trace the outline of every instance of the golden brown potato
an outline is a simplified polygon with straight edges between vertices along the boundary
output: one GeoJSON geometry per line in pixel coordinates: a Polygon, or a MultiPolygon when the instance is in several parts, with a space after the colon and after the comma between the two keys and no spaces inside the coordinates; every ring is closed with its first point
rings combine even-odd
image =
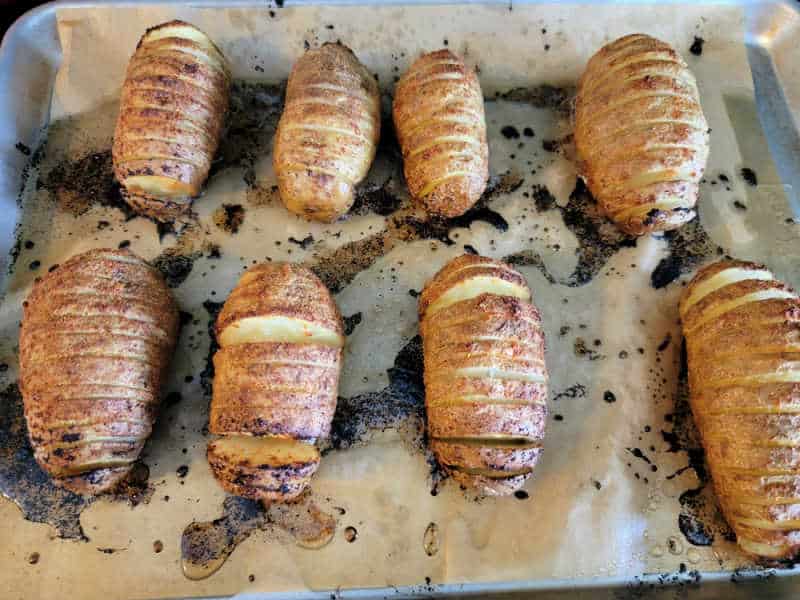
{"type": "Polygon", "coordinates": [[[461,59],[448,50],[444,49],[420,56],[397,83],[393,105],[393,115],[396,132],[403,154],[405,178],[411,195],[432,215],[451,218],[461,215],[474,205],[484,192],[488,178],[488,149],[482,90],[475,71],[467,67],[461,59]]]}
{"type": "Polygon", "coordinates": [[[113,147],[114,173],[124,189],[127,202],[138,212],[160,220],[172,220],[189,210],[192,198],[199,195],[218,146],[229,101],[230,73],[224,56],[205,34],[191,25],[180,21],[172,21],[149,29],[142,37],[129,63],[122,91],[113,147]]]}
{"type": "Polygon", "coordinates": [[[309,51],[294,64],[287,86],[285,105],[275,137],[273,160],[280,196],[287,209],[300,216],[321,221],[332,221],[346,213],[353,203],[355,186],[364,179],[374,158],[380,134],[380,96],[376,81],[348,47],[338,44],[327,43],[318,49],[309,51]]]}
{"type": "Polygon", "coordinates": [[[458,481],[491,495],[509,494],[520,488],[531,474],[541,452],[547,413],[547,371],[544,359],[544,336],[538,311],[530,302],[530,292],[522,276],[511,267],[499,261],[472,255],[464,255],[449,262],[425,287],[420,297],[420,328],[423,340],[427,417],[431,446],[440,464],[458,481]]]}
{"type": "Polygon", "coordinates": [[[575,143],[587,184],[602,211],[624,232],[635,235],[675,229],[694,218],[700,180],[703,175],[709,150],[709,129],[701,107],[695,78],[679,54],[667,44],[644,34],[633,34],[619,39],[603,47],[591,58],[579,83],[575,116],[575,143]]]}
{"type": "Polygon", "coordinates": [[[736,534],[740,548],[753,555],[774,559],[795,557],[800,549],[800,376],[800,300],[793,290],[778,280],[764,266],[735,260],[725,260],[706,267],[698,272],[684,292],[680,304],[680,313],[687,346],[691,409],[701,435],[712,477],[723,513],[736,534]]]}
{"type": "Polygon", "coordinates": [[[288,501],[298,496],[307,486],[321,459],[314,442],[329,435],[336,402],[344,336],[341,316],[329,292],[316,276],[304,267],[280,263],[268,263],[251,268],[244,274],[226,302],[217,320],[216,331],[221,348],[213,358],[215,369],[209,431],[221,436],[208,445],[208,459],[215,476],[228,492],[241,496],[268,501],[288,501]]]}
{"type": "Polygon", "coordinates": [[[25,303],[20,336],[20,382],[29,435],[36,460],[51,476],[56,484],[82,494],[96,494],[109,490],[129,473],[151,431],[159,404],[159,390],[175,345],[178,328],[178,312],[170,293],[159,273],[131,252],[124,250],[99,249],[74,256],[35,284],[25,303]]]}

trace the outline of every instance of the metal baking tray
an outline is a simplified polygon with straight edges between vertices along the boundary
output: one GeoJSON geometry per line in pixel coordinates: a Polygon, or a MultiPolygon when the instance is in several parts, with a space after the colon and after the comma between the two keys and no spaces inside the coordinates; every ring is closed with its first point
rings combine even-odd
{"type": "MultiPolygon", "coordinates": [[[[568,93],[562,93],[575,78],[565,77],[562,81],[536,79],[537,68],[545,68],[549,63],[551,72],[557,72],[557,58],[546,54],[551,48],[555,53],[569,36],[558,32],[569,32],[570,28],[587,33],[587,45],[597,48],[602,37],[597,33],[604,25],[620,18],[615,11],[638,12],[637,23],[647,23],[647,13],[661,11],[662,17],[673,9],[678,16],[682,6],[664,1],[616,5],[613,2],[585,2],[583,5],[568,5],[558,2],[489,2],[452,4],[437,10],[471,12],[486,16],[486,22],[480,23],[467,17],[444,21],[439,25],[412,20],[418,19],[424,7],[436,8],[432,3],[410,1],[410,2],[381,2],[376,0],[373,3],[341,2],[287,2],[267,5],[258,2],[216,2],[211,0],[196,0],[190,6],[178,1],[163,2],[59,2],[42,6],[25,15],[7,31],[0,48],[0,288],[3,292],[3,303],[0,305],[0,336],[6,341],[0,345],[0,361],[4,365],[0,371],[0,387],[4,388],[15,379],[16,324],[19,304],[37,270],[74,250],[58,236],[72,226],[76,232],[97,236],[79,243],[98,246],[100,243],[118,242],[122,237],[133,239],[134,250],[140,238],[157,238],[159,233],[174,241],[169,232],[157,231],[153,223],[123,220],[118,213],[110,222],[101,220],[96,228],[80,229],[82,226],[54,218],[52,222],[40,219],[37,223],[23,209],[29,205],[17,200],[27,201],[41,190],[49,188],[40,167],[54,158],[36,151],[45,143],[58,143],[63,147],[87,143],[90,148],[93,140],[86,142],[82,138],[108,134],[109,111],[97,117],[90,112],[82,121],[79,115],[70,127],[51,128],[51,106],[63,55],[58,29],[58,11],[67,9],[115,8],[146,11],[160,8],[166,11],[218,9],[222,11],[259,9],[264,19],[280,18],[282,10],[302,21],[303,12],[319,7],[327,20],[309,23],[299,30],[283,34],[294,35],[296,44],[304,32],[313,44],[349,30],[346,20],[357,12],[359,6],[386,11],[386,23],[406,32],[391,34],[402,37],[413,35],[414,26],[431,39],[449,38],[451,45],[478,62],[486,98],[500,97],[499,101],[508,103],[499,113],[494,107],[488,113],[492,116],[510,119],[521,116],[512,103],[519,101],[540,111],[550,111],[538,115],[535,143],[538,152],[547,157],[547,149],[543,147],[568,128],[568,93]],[[518,19],[530,21],[530,31],[526,30],[525,37],[542,37],[529,62],[531,80],[518,81],[500,66],[502,53],[492,54],[487,48],[490,41],[469,45],[471,34],[480,35],[501,47],[503,52],[514,52],[513,43],[523,43],[514,34],[509,34],[510,45],[503,46],[503,32],[499,24],[518,25],[510,15],[521,15],[518,19]],[[53,237],[65,247],[47,247],[46,257],[41,257],[41,265],[33,263],[42,242],[48,239],[49,226],[53,225],[53,237]],[[599,15],[597,23],[588,23],[579,16],[582,12],[599,15]],[[35,251],[25,245],[30,235],[38,234],[35,251]],[[457,31],[458,24],[474,25],[474,31],[457,31]],[[537,57],[551,56],[545,60],[545,67],[537,62],[537,57]],[[556,83],[563,87],[547,87],[539,84],[556,83]],[[520,89],[532,83],[537,85],[527,91],[520,89]],[[15,264],[10,277],[7,270],[13,261],[15,264]],[[341,7],[341,17],[333,7],[341,7]],[[540,11],[546,17],[536,17],[540,11]]],[[[186,521],[212,519],[220,514],[221,499],[225,496],[202,474],[204,440],[200,429],[206,417],[203,412],[207,399],[199,388],[202,365],[197,363],[188,348],[205,344],[199,353],[204,355],[209,340],[195,341],[204,336],[208,315],[204,319],[194,318],[191,335],[184,332],[180,345],[187,347],[186,356],[177,360],[176,370],[183,382],[183,372],[199,375],[190,383],[172,383],[186,397],[194,398],[190,402],[185,399],[180,404],[167,408],[144,460],[150,464],[150,489],[140,492],[150,500],[132,510],[110,502],[97,503],[89,519],[75,520],[79,510],[63,523],[58,523],[60,528],[52,529],[30,521],[44,521],[54,524],[48,507],[55,501],[46,488],[39,497],[29,494],[20,503],[30,520],[24,520],[12,503],[0,499],[0,517],[6,519],[8,533],[0,543],[0,559],[5,563],[0,573],[0,595],[4,597],[48,596],[55,593],[55,581],[62,581],[64,594],[82,596],[103,593],[110,597],[130,594],[119,591],[128,589],[128,581],[137,576],[152,579],[150,585],[138,583],[133,588],[139,597],[230,597],[230,594],[242,591],[239,597],[273,597],[247,584],[247,571],[256,572],[259,581],[270,576],[270,567],[241,565],[242,560],[237,560],[239,554],[255,560],[268,546],[272,554],[265,555],[275,559],[275,547],[286,541],[267,541],[262,536],[252,542],[247,549],[242,548],[232,555],[226,577],[241,576],[241,586],[227,583],[223,594],[213,578],[191,587],[181,578],[175,545],[177,540],[164,538],[164,555],[170,562],[152,563],[152,550],[142,552],[142,545],[150,545],[153,539],[151,523],[143,519],[143,511],[148,516],[169,510],[170,517],[186,521]],[[114,577],[120,578],[118,587],[108,587],[108,577],[93,579],[92,572],[77,577],[73,573],[81,570],[80,555],[69,545],[81,543],[59,540],[58,537],[78,537],[78,533],[91,539],[90,545],[97,546],[101,558],[108,556],[108,567],[93,558],[88,569],[113,569],[114,577]],[[120,548],[103,547],[102,542],[118,530],[114,524],[116,517],[133,519],[143,531],[132,534],[124,550],[131,556],[127,563],[120,548]],[[190,505],[183,511],[173,504],[161,503],[161,496],[171,495],[187,500],[180,495],[197,497],[199,509],[190,505]],[[190,476],[186,477],[186,471],[175,477],[176,466],[183,462],[190,463],[190,476]],[[181,428],[196,428],[195,438],[180,433],[181,428]],[[190,445],[189,458],[181,458],[181,444],[190,445]],[[26,539],[25,551],[13,541],[19,536],[26,539]],[[53,568],[63,569],[63,575],[53,572],[53,568]],[[40,574],[49,568],[46,576],[40,574]]],[[[761,569],[746,563],[733,571],[731,565],[737,562],[730,558],[730,543],[725,551],[728,557],[719,561],[718,568],[696,569],[644,568],[638,574],[604,575],[595,573],[588,575],[577,570],[566,577],[557,569],[555,577],[540,574],[534,576],[492,577],[492,571],[499,565],[487,562],[489,571],[482,572],[479,557],[472,567],[477,577],[458,575],[455,582],[446,575],[449,572],[440,568],[431,568],[432,581],[426,578],[427,571],[414,570],[412,576],[400,562],[392,566],[388,556],[360,556],[345,584],[309,585],[304,589],[288,577],[280,590],[275,591],[275,597],[292,597],[292,598],[345,598],[480,595],[493,597],[526,597],[532,594],[542,597],[608,597],[609,598],[676,597],[712,598],[724,595],[729,598],[752,598],[753,596],[770,594],[775,597],[794,597],[800,592],[800,580],[795,567],[761,569]],[[367,569],[382,569],[384,586],[375,586],[375,579],[366,575],[367,569]],[[392,575],[393,568],[399,569],[396,577],[392,575]],[[365,570],[359,576],[358,569],[365,570]]],[[[754,87],[754,107],[736,102],[725,105],[726,118],[736,121],[731,130],[736,137],[729,141],[740,146],[742,155],[761,177],[766,172],[766,185],[772,190],[767,196],[759,196],[739,181],[735,190],[744,193],[755,219],[768,218],[774,203],[780,203],[787,216],[782,220],[800,222],[800,3],[786,2],[711,3],[709,6],[729,5],[741,10],[743,37],[739,41],[751,73],[742,75],[754,87]],[[761,199],[767,208],[760,209],[755,206],[761,199]]],[[[517,241],[503,240],[515,232],[524,218],[513,222],[509,215],[520,216],[514,211],[523,200],[522,189],[514,179],[502,175],[510,172],[505,158],[493,165],[493,195],[484,206],[486,212],[458,227],[421,233],[416,229],[416,243],[430,244],[431,262],[442,263],[445,253],[454,252],[458,244],[474,244],[480,250],[493,255],[514,255],[528,278],[541,285],[542,290],[538,302],[552,322],[548,330],[549,363],[559,352],[571,355],[563,363],[551,364],[554,379],[550,402],[561,402],[555,411],[568,422],[579,417],[588,405],[574,404],[571,407],[563,403],[574,399],[577,402],[597,391],[589,386],[568,386],[569,360],[580,363],[580,368],[602,379],[604,374],[589,370],[592,364],[602,364],[602,359],[592,363],[592,357],[615,359],[605,345],[599,351],[590,345],[578,344],[575,331],[562,335],[557,318],[561,316],[559,297],[544,289],[558,263],[550,255],[545,256],[544,264],[514,245],[517,241]],[[575,357],[572,356],[574,338],[575,357]]],[[[339,291],[337,298],[346,316],[351,317],[350,327],[356,330],[353,340],[355,358],[346,363],[345,378],[359,381],[349,386],[347,395],[351,398],[368,397],[386,403],[386,394],[392,395],[399,385],[413,388],[417,384],[408,370],[408,356],[402,352],[402,347],[413,350],[414,320],[408,314],[397,318],[397,330],[388,327],[385,332],[387,344],[397,346],[398,335],[404,343],[392,349],[392,358],[399,349],[395,362],[375,359],[377,367],[370,368],[370,361],[385,350],[379,343],[366,343],[362,332],[366,326],[360,323],[362,309],[367,326],[370,319],[380,320],[380,308],[367,306],[364,293],[352,289],[369,278],[361,272],[369,270],[360,263],[358,252],[348,258],[349,262],[329,261],[326,281],[339,291]],[[342,274],[330,270],[348,263],[352,271],[337,279],[342,274]],[[385,387],[387,366],[390,387],[385,387]]],[[[384,446],[394,448],[394,459],[418,461],[425,473],[427,468],[420,453],[403,454],[403,444],[419,443],[418,406],[402,404],[403,394],[391,398],[400,415],[374,414],[379,423],[371,428],[378,430],[415,429],[417,438],[407,432],[389,440],[376,433],[365,444],[355,447],[358,463],[366,472],[371,465],[369,453],[374,449],[383,452],[384,446]]],[[[800,253],[800,242],[791,247],[795,240],[776,225],[774,245],[765,232],[770,232],[770,226],[760,222],[752,226],[761,234],[763,247],[752,252],[763,259],[772,257],[778,272],[793,283],[800,283],[799,274],[791,250],[800,253]]],[[[199,301],[190,300],[193,293],[208,294],[208,289],[189,279],[187,287],[177,285],[180,303],[196,317],[202,314],[202,300],[221,301],[225,296],[224,289],[231,289],[241,267],[220,269],[215,272],[206,256],[200,257],[195,275],[201,268],[206,268],[208,277],[220,279],[217,298],[204,295],[199,301]]],[[[371,175],[377,194],[371,194],[363,214],[337,231],[346,241],[360,238],[353,228],[377,226],[397,205],[386,207],[382,203],[386,189],[380,186],[394,166],[384,165],[377,169],[378,175],[371,175]]],[[[294,55],[302,51],[302,47],[284,51],[283,48],[273,48],[275,56],[246,55],[244,49],[233,59],[239,63],[246,62],[255,77],[276,83],[285,77],[294,55]]],[[[403,280],[403,273],[390,271],[365,284],[370,294],[388,294],[397,279],[410,290],[417,291],[434,268],[433,264],[423,265],[423,259],[414,263],[414,274],[403,280]]],[[[282,259],[298,257],[305,260],[307,245],[311,243],[309,253],[314,253],[315,244],[323,242],[324,230],[315,230],[310,243],[305,236],[304,226],[291,222],[281,240],[294,239],[275,251],[282,259]],[[293,255],[286,254],[287,245],[296,251],[293,255]]],[[[554,213],[553,201],[542,193],[542,185],[548,175],[546,165],[525,186],[526,200],[538,190],[536,215],[554,213]]],[[[9,459],[9,433],[2,428],[8,424],[8,406],[0,407],[0,479],[8,477],[8,470],[15,465],[9,459]]],[[[516,134],[498,135],[504,121],[493,124],[497,141],[492,140],[491,149],[493,156],[509,152],[510,144],[531,141],[518,134],[523,130],[521,121],[516,134]]],[[[365,15],[365,23],[376,24],[374,37],[360,40],[359,55],[366,54],[368,63],[377,61],[377,52],[370,55],[369,44],[381,42],[381,34],[391,38],[375,19],[375,14],[365,15]]],[[[658,254],[648,255],[649,248],[642,244],[635,251],[639,258],[653,263],[647,268],[647,280],[654,268],[663,266],[662,272],[673,266],[658,254]]],[[[473,501],[445,488],[445,492],[458,502],[472,503],[466,510],[475,520],[489,514],[489,505],[474,505],[473,501]]],[[[238,193],[236,186],[229,186],[229,178],[221,171],[212,176],[215,185],[224,189],[210,192],[204,198],[238,193]]],[[[396,65],[407,65],[406,55],[397,59],[397,62],[372,66],[381,71],[382,82],[391,81],[396,65]]],[[[89,217],[95,220],[118,209],[104,206],[75,217],[75,223],[86,221],[89,217]]],[[[673,317],[667,309],[658,338],[653,345],[654,351],[665,334],[675,336],[676,324],[666,322],[673,317]]],[[[668,450],[658,451],[661,469],[666,465],[683,468],[676,456],[683,453],[670,454],[668,450]]],[[[269,110],[274,107],[274,96],[251,94],[248,98],[269,110]]],[[[180,261],[165,261],[168,273],[174,267],[178,285],[189,275],[183,272],[180,261]]],[[[724,188],[719,169],[710,172],[705,192],[710,196],[712,183],[724,188]]],[[[563,280],[576,285],[576,290],[589,281],[576,270],[563,280]]],[[[236,154],[227,158],[234,168],[241,168],[244,163],[252,170],[253,162],[236,154]]],[[[614,554],[614,550],[600,546],[581,548],[586,554],[614,554]]],[[[676,342],[662,356],[665,363],[677,364],[676,342]]],[[[322,468],[318,484],[327,492],[330,488],[330,474],[322,468]]],[[[658,510],[673,510],[677,506],[677,498],[662,498],[664,504],[658,510]]],[[[327,463],[338,463],[334,468],[340,469],[344,452],[333,452],[327,463]]],[[[422,547],[423,532],[414,530],[409,534],[415,546],[422,547]]],[[[413,313],[413,298],[391,307],[413,313]]],[[[555,423],[549,423],[551,443],[558,445],[559,434],[555,423]]],[[[534,500],[537,490],[546,484],[536,480],[526,488],[534,500]]],[[[614,252],[627,249],[624,240],[613,240],[614,252]]],[[[335,549],[342,555],[350,548],[337,539],[335,549]]],[[[698,19],[697,31],[698,38],[705,35],[703,18],[698,19]]],[[[679,411],[659,406],[659,417],[666,411],[674,418],[679,411]]],[[[736,179],[734,165],[727,165],[727,178],[736,179]]],[[[352,441],[345,434],[338,440],[343,449],[352,441]]],[[[668,307],[675,296],[675,285],[671,286],[671,296],[662,302],[668,307]]],[[[570,244],[557,236],[550,240],[551,245],[570,244]]],[[[558,201],[577,192],[555,193],[558,201]]],[[[257,234],[270,237],[268,224],[257,234]]],[[[128,500],[135,505],[138,499],[133,489],[128,500]]],[[[340,519],[339,530],[344,529],[350,517],[340,519]]],[[[618,405],[624,404],[625,391],[618,393],[618,405]]],[[[250,259],[241,243],[229,252],[240,250],[250,259]]],[[[362,535],[369,535],[370,523],[363,525],[362,535]]],[[[402,195],[397,189],[388,190],[387,196],[402,195]]],[[[651,430],[648,428],[629,432],[633,436],[651,430]]],[[[115,99],[102,98],[112,109],[115,99]]],[[[420,227],[420,224],[406,220],[405,226],[420,227]]],[[[345,402],[349,410],[358,410],[359,406],[345,402]]],[[[593,325],[590,324],[585,335],[590,340],[593,325]]],[[[123,55],[129,55],[132,46],[124,46],[123,55]]],[[[309,13],[311,22],[320,17],[317,13],[309,13]]],[[[226,242],[222,243],[223,254],[229,254],[226,242]]],[[[625,416],[635,421],[639,416],[632,413],[625,416]]],[[[0,403],[9,401],[9,395],[2,395],[0,403]]],[[[210,222],[214,217],[210,214],[201,215],[210,222]]],[[[553,190],[559,183],[547,180],[553,190]]],[[[412,259],[405,254],[410,272],[412,259]]],[[[268,204],[275,199],[255,199],[268,204]]],[[[598,247],[609,247],[602,238],[598,247]]],[[[326,554],[325,561],[339,557],[326,554]]],[[[325,565],[317,563],[316,568],[324,571],[325,565]]],[[[344,32],[342,42],[351,43],[344,32]]],[[[686,55],[689,45],[679,48],[686,55]]],[[[564,216],[570,207],[560,207],[564,216]]],[[[563,443],[567,443],[567,434],[561,434],[563,443]]],[[[401,536],[394,530],[385,535],[401,536]]],[[[247,49],[258,46],[258,39],[247,49]]],[[[341,472],[355,478],[358,474],[341,472]]],[[[712,115],[720,123],[721,115],[712,115]]],[[[592,478],[592,486],[601,484],[592,478]]],[[[31,478],[19,480],[36,483],[31,478]]],[[[652,244],[661,244],[663,241],[653,240],[652,244]]],[[[574,329],[579,327],[578,322],[571,324],[574,329]]],[[[541,292],[534,285],[535,295],[541,292]]],[[[686,539],[680,545],[688,547],[686,539]]],[[[630,351],[636,353],[635,343],[630,351]]],[[[542,467],[546,476],[548,466],[542,467]]],[[[641,559],[650,565],[649,558],[641,559]]],[[[279,88],[272,89],[279,96],[279,88]]],[[[536,573],[534,564],[530,573],[536,573]]],[[[134,37],[139,37],[138,27],[134,37]]],[[[247,24],[240,24],[247,31],[247,24]]],[[[713,38],[708,42],[713,47],[713,38]]],[[[387,512],[399,507],[393,506],[387,512]]]]}

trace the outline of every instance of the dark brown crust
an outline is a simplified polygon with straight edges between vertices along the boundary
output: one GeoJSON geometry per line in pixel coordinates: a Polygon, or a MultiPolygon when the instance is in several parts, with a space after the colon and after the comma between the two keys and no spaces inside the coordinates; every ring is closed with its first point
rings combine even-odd
{"type": "Polygon", "coordinates": [[[619,39],[601,48],[590,60],[579,83],[576,105],[575,141],[587,184],[602,211],[625,232],[634,235],[674,229],[694,218],[700,180],[704,172],[709,146],[708,126],[703,114],[695,81],[685,62],[676,51],[663,42],[643,34],[633,34],[619,39]],[[654,181],[641,182],[634,179],[645,173],[660,173],[654,181]],[[678,200],[677,205],[661,204],[678,200]]]}
{"type": "Polygon", "coordinates": [[[125,199],[138,212],[160,220],[173,220],[189,213],[192,198],[198,195],[206,178],[221,135],[229,100],[230,74],[223,55],[207,37],[208,47],[187,38],[171,37],[153,40],[153,34],[169,27],[193,27],[180,21],[172,21],[147,30],[141,39],[129,63],[121,94],[120,107],[112,148],[115,176],[126,190],[125,199]],[[154,194],[135,185],[131,178],[137,176],[160,177],[159,194],[154,194]],[[200,59],[194,53],[200,53],[206,59],[200,59]]]}
{"type": "Polygon", "coordinates": [[[465,65],[461,58],[445,49],[421,55],[397,83],[393,105],[393,119],[404,159],[404,173],[411,196],[431,214],[450,218],[461,215],[477,202],[485,189],[488,178],[488,149],[482,92],[476,72],[465,65]]]}
{"type": "Polygon", "coordinates": [[[277,466],[269,465],[260,465],[252,466],[242,462],[238,463],[229,461],[215,452],[215,444],[212,440],[207,447],[207,458],[213,474],[222,487],[231,494],[242,497],[270,502],[288,502],[296,498],[305,490],[319,465],[319,460],[286,464],[277,466]]]}
{"type": "Polygon", "coordinates": [[[158,272],[128,250],[98,249],[74,256],[36,283],[24,304],[20,341],[20,381],[29,435],[37,462],[60,484],[79,493],[100,493],[108,490],[127,474],[150,433],[158,409],[158,393],[175,345],[178,326],[177,309],[167,287],[158,272]]]}
{"type": "Polygon", "coordinates": [[[687,346],[692,411],[700,432],[717,494],[724,514],[744,551],[771,559],[795,557],[800,549],[800,528],[793,525],[800,514],[800,404],[800,301],[797,297],[763,299],[746,303],[715,317],[703,324],[705,312],[750,293],[774,290],[784,293],[793,293],[790,287],[777,280],[743,279],[709,292],[697,288],[726,269],[765,270],[762,265],[738,261],[720,261],[699,271],[684,292],[681,303],[687,346]],[[696,293],[706,293],[688,306],[686,301],[696,293]],[[770,381],[776,377],[789,377],[790,381],[770,381]]]}

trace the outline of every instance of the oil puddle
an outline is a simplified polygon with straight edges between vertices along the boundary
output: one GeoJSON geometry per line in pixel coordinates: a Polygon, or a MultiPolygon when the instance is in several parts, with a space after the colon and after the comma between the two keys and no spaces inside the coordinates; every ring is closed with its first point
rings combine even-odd
{"type": "Polygon", "coordinates": [[[287,535],[295,544],[306,549],[319,549],[330,543],[336,531],[337,521],[335,517],[319,508],[310,493],[306,493],[297,502],[289,504],[275,504],[265,507],[257,501],[236,497],[229,497],[223,502],[223,516],[209,522],[194,522],[187,526],[183,533],[181,543],[181,562],[183,573],[188,579],[197,580],[207,578],[220,569],[235,548],[257,530],[287,535]]]}

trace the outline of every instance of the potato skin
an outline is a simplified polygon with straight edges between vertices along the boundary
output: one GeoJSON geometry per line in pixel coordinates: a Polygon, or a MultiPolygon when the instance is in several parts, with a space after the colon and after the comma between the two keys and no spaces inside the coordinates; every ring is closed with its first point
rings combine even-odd
{"type": "MultiPolygon", "coordinates": [[[[209,432],[222,436],[249,436],[283,440],[290,451],[328,436],[336,405],[343,344],[343,325],[341,316],[328,290],[312,272],[301,266],[283,263],[266,263],[248,269],[230,295],[218,317],[216,331],[222,347],[214,356],[215,375],[210,415],[209,432]],[[243,319],[274,316],[313,323],[338,334],[339,346],[276,340],[226,344],[223,332],[243,319]]],[[[218,439],[208,445],[208,457],[213,473],[223,487],[231,493],[268,502],[291,501],[307,487],[320,461],[290,461],[282,464],[254,465],[242,457],[230,456],[220,451],[218,439]]]]}
{"type": "Polygon", "coordinates": [[[736,534],[739,545],[747,553],[767,559],[794,558],[800,550],[800,528],[795,524],[800,512],[800,364],[800,300],[791,288],[776,279],[764,279],[764,273],[771,276],[765,266],[741,261],[724,260],[701,269],[683,293],[680,308],[687,348],[691,408],[702,439],[715,488],[724,515],[736,534]],[[738,273],[736,279],[718,287],[719,277],[738,273]],[[740,305],[736,302],[748,294],[756,294],[740,305]]]}
{"type": "Polygon", "coordinates": [[[218,451],[218,444],[213,441],[208,444],[207,457],[213,474],[222,487],[229,493],[246,498],[271,502],[284,502],[298,497],[306,488],[319,465],[319,457],[312,461],[290,463],[277,465],[267,464],[250,464],[244,460],[231,460],[218,451]]]}
{"type": "Polygon", "coordinates": [[[412,197],[431,215],[450,218],[462,215],[479,200],[485,189],[488,178],[488,149],[482,90],[476,72],[465,65],[462,59],[445,49],[422,55],[417,59],[397,83],[393,105],[393,118],[404,161],[405,178],[412,197]]]}
{"type": "Polygon", "coordinates": [[[366,175],[374,158],[380,134],[380,95],[376,80],[345,45],[328,43],[317,49],[308,51],[294,65],[287,86],[285,106],[276,131],[273,160],[280,196],[288,211],[307,218],[328,223],[348,212],[354,200],[354,188],[366,175]]]}
{"type": "Polygon", "coordinates": [[[142,37],[129,63],[122,92],[112,151],[115,176],[123,187],[126,201],[138,212],[159,220],[173,220],[189,211],[192,198],[199,195],[219,143],[229,102],[230,73],[224,56],[207,36],[189,24],[181,21],[171,21],[149,29],[142,37]]]}
{"type": "Polygon", "coordinates": [[[575,114],[575,143],[587,184],[602,211],[624,232],[634,235],[675,229],[694,218],[700,180],[704,172],[709,149],[708,125],[703,114],[695,78],[680,55],[667,44],[644,34],[632,34],[605,45],[590,60],[579,82],[575,114]]]}
{"type": "Polygon", "coordinates": [[[540,456],[547,417],[547,371],[544,359],[545,342],[538,309],[522,298],[491,293],[492,285],[510,281],[527,291],[527,285],[521,275],[506,264],[479,256],[465,255],[449,262],[425,287],[420,297],[420,331],[422,336],[425,368],[424,375],[429,436],[433,452],[444,469],[463,485],[470,486],[487,495],[507,495],[520,488],[529,477],[540,456]],[[477,295],[434,309],[436,302],[449,288],[474,278],[485,278],[490,277],[485,291],[474,290],[477,295]]]}
{"type": "Polygon", "coordinates": [[[95,494],[107,491],[127,475],[151,432],[159,404],[159,391],[176,342],[178,327],[178,311],[169,291],[159,273],[131,252],[123,250],[98,249],[74,256],[36,283],[24,304],[20,336],[20,383],[29,435],[36,460],[56,484],[82,494],[95,494]]]}

